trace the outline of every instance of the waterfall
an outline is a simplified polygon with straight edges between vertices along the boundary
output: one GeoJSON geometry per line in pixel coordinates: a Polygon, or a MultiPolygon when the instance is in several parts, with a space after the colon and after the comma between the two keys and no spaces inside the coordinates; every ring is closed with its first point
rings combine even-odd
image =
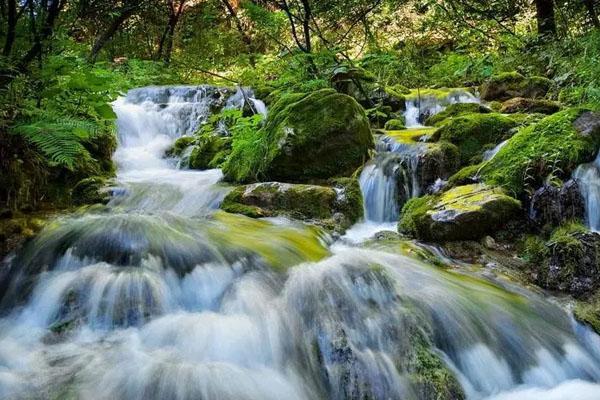
{"type": "Polygon", "coordinates": [[[586,224],[592,231],[600,232],[600,153],[593,163],[582,165],[577,168],[572,177],[577,181],[584,200],[586,216],[586,224]]]}
{"type": "Polygon", "coordinates": [[[474,95],[464,90],[452,90],[446,95],[440,98],[439,94],[431,94],[430,90],[424,89],[423,92],[419,91],[414,91],[406,98],[406,108],[404,115],[407,128],[423,127],[423,123],[425,119],[441,112],[450,104],[461,103],[479,103],[480,99],[474,95]]]}
{"type": "MultiPolygon", "coordinates": [[[[524,289],[493,282],[426,264],[401,250],[349,247],[339,242],[329,247],[330,238],[316,229],[289,220],[261,221],[215,211],[226,189],[219,183],[221,172],[177,170],[177,161],[162,158],[163,151],[179,136],[191,133],[215,110],[226,106],[234,92],[212,87],[140,88],[115,102],[119,133],[117,191],[108,206],[96,206],[57,218],[14,256],[4,261],[0,284],[0,399],[50,399],[67,398],[124,400],[197,399],[211,400],[424,399],[439,398],[435,390],[462,390],[468,399],[600,399],[600,338],[585,326],[576,323],[562,308],[524,289]],[[447,374],[448,384],[441,387],[432,382],[447,374]]],[[[382,151],[401,157],[412,149],[385,138],[379,143],[382,151]]],[[[417,190],[409,179],[396,193],[417,190]]],[[[385,219],[389,209],[379,215],[385,219]]]]}
{"type": "Polygon", "coordinates": [[[492,160],[509,141],[510,140],[505,140],[496,146],[492,149],[484,152],[483,159],[484,161],[488,161],[492,160]]]}

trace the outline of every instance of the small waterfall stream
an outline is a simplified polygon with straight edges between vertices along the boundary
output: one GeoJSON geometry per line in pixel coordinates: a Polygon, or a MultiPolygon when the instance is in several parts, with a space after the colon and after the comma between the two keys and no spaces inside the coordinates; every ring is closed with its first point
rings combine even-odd
{"type": "Polygon", "coordinates": [[[577,181],[585,203],[586,219],[587,226],[593,231],[600,232],[600,153],[593,163],[582,165],[577,168],[572,177],[577,181]]]}
{"type": "MultiPolygon", "coordinates": [[[[114,107],[119,119],[118,175],[114,198],[106,207],[97,206],[58,218],[16,255],[4,261],[0,278],[0,398],[5,399],[193,400],[368,399],[437,399],[436,390],[453,390],[433,387],[423,367],[447,366],[468,399],[522,400],[533,399],[600,399],[600,338],[553,303],[515,286],[503,287],[475,277],[429,265],[397,250],[335,244],[319,231],[292,221],[259,221],[215,211],[227,189],[219,183],[222,172],[180,170],[161,154],[177,137],[193,132],[214,110],[225,106],[234,93],[211,87],[139,88],[116,102],[114,107]]],[[[393,210],[382,209],[373,217],[388,221],[393,210]]],[[[391,154],[403,154],[394,142],[384,143],[391,154]]],[[[417,190],[407,181],[405,192],[417,190]]]]}
{"type": "Polygon", "coordinates": [[[404,115],[406,123],[406,127],[411,128],[422,127],[424,122],[427,118],[443,111],[448,105],[458,103],[479,103],[480,99],[471,93],[464,90],[453,90],[449,92],[447,96],[441,98],[431,93],[426,88],[423,92],[419,91],[414,91],[406,100],[406,108],[404,115]]]}

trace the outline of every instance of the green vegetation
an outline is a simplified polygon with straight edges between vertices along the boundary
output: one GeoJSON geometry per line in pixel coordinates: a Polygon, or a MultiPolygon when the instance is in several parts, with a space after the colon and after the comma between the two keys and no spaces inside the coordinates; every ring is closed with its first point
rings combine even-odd
{"type": "Polygon", "coordinates": [[[523,128],[509,140],[508,144],[489,162],[484,164],[480,170],[480,176],[486,182],[492,185],[501,186],[516,196],[521,196],[525,191],[537,188],[546,180],[556,177],[562,179],[566,178],[579,165],[593,160],[600,146],[600,132],[594,131],[586,135],[580,134],[573,123],[587,110],[576,108],[560,112],[544,119],[536,124],[523,128]]]}
{"type": "Polygon", "coordinates": [[[480,113],[488,113],[492,111],[486,107],[476,103],[457,103],[450,105],[443,111],[428,118],[425,123],[428,126],[436,126],[451,117],[455,117],[460,116],[467,114],[480,113]]]}

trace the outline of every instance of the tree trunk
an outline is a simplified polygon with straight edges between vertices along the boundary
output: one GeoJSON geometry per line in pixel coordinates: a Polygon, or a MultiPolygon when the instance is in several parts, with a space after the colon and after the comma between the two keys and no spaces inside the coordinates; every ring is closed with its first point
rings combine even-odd
{"type": "Polygon", "coordinates": [[[110,24],[108,28],[100,35],[96,39],[93,46],[88,60],[91,64],[95,63],[100,52],[109,41],[110,41],[120,28],[123,23],[132,16],[141,4],[141,1],[133,1],[132,3],[124,6],[110,24]]]}
{"type": "Polygon", "coordinates": [[[16,0],[8,0],[7,9],[7,30],[6,34],[5,43],[2,54],[6,57],[10,56],[15,39],[16,35],[17,15],[17,4],[16,0]]]}
{"type": "Polygon", "coordinates": [[[538,35],[552,35],[550,36],[556,35],[556,24],[554,8],[554,4],[553,0],[535,0],[537,21],[538,25],[538,35]]]}
{"type": "Polygon", "coordinates": [[[169,64],[171,57],[175,32],[178,23],[183,12],[186,0],[180,0],[180,1],[176,9],[175,7],[174,0],[169,0],[169,19],[159,43],[159,47],[157,51],[156,58],[157,60],[162,58],[166,64],[169,64]]]}
{"type": "Polygon", "coordinates": [[[247,50],[251,57],[250,61],[252,66],[256,65],[255,64],[255,59],[253,55],[254,50],[252,46],[252,40],[249,35],[247,35],[243,26],[239,18],[235,9],[229,1],[230,0],[221,0],[222,4],[226,7],[228,13],[231,17],[243,41],[247,48],[247,50]]]}

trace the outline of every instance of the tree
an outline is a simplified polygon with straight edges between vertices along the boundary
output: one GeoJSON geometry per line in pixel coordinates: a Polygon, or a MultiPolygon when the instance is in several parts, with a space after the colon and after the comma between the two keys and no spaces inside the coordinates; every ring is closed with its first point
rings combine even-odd
{"type": "Polygon", "coordinates": [[[556,35],[557,30],[556,25],[554,5],[554,0],[534,0],[536,8],[536,15],[538,27],[538,34],[546,36],[552,36],[556,35]]]}
{"type": "Polygon", "coordinates": [[[186,2],[186,0],[168,0],[167,4],[168,8],[168,22],[160,39],[156,59],[163,59],[166,64],[170,64],[171,55],[172,53],[174,36],[177,25],[183,13],[186,2]]]}

